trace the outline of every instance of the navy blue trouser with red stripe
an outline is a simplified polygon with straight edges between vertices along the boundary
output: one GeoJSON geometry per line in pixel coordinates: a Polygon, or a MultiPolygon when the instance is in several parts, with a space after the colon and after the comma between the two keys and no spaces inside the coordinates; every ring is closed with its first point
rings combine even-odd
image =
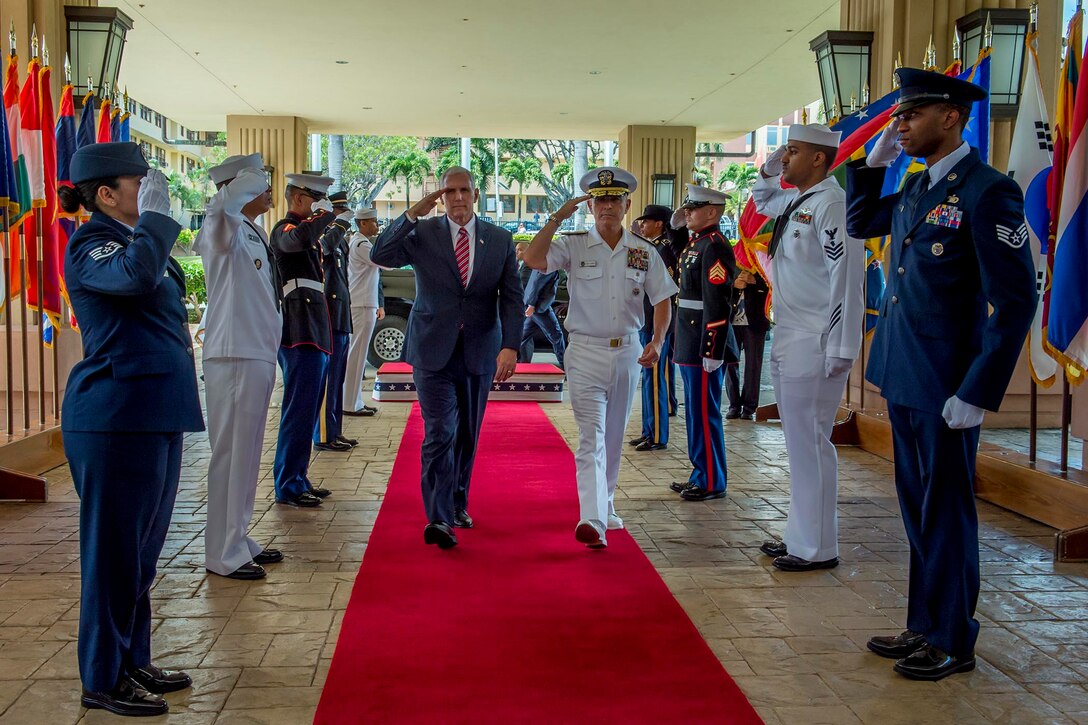
{"type": "MultiPolygon", "coordinates": [[[[662,347],[659,361],[650,367],[641,368],[642,436],[653,444],[668,444],[669,434],[669,418],[670,409],[668,396],[669,368],[668,357],[671,351],[672,335],[670,334],[665,337],[662,347]]],[[[639,335],[641,344],[645,346],[652,338],[652,334],[640,330],[639,335]]]]}
{"type": "Polygon", "coordinates": [[[702,366],[680,364],[679,368],[684,384],[684,394],[689,458],[694,468],[688,481],[703,489],[713,491],[725,490],[727,481],[723,422],[721,412],[721,402],[724,379],[724,364],[712,373],[707,373],[702,366]]]}

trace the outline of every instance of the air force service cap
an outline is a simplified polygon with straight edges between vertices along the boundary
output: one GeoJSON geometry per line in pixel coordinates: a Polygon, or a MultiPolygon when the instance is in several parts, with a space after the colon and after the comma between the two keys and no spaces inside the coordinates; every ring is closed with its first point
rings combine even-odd
{"type": "Polygon", "coordinates": [[[76,151],[71,160],[69,176],[71,183],[77,184],[96,179],[111,178],[121,176],[145,176],[150,168],[138,145],[131,142],[92,143],[76,151]]]}
{"type": "Polygon", "coordinates": [[[209,177],[215,185],[234,179],[243,169],[249,168],[261,170],[265,167],[260,152],[246,155],[234,155],[227,158],[220,164],[208,170],[209,177]]]}
{"type": "Polygon", "coordinates": [[[358,207],[354,213],[354,219],[361,221],[364,220],[377,219],[377,211],[372,207],[358,207]]]}
{"type": "Polygon", "coordinates": [[[332,177],[306,173],[301,173],[297,174],[286,174],[286,184],[311,192],[318,200],[326,196],[328,189],[335,181],[332,177]]]}
{"type": "Polygon", "coordinates": [[[987,92],[975,84],[936,72],[904,67],[894,71],[900,87],[900,93],[897,106],[891,112],[896,115],[921,106],[934,103],[945,103],[970,108],[974,102],[984,100],[987,96],[987,92]]]}
{"type": "Polygon", "coordinates": [[[841,131],[831,131],[827,126],[820,124],[791,124],[788,130],[788,141],[795,141],[838,149],[841,137],[841,131]]]}
{"type": "Polygon", "coordinates": [[[593,197],[606,196],[619,196],[629,194],[637,188],[637,179],[629,172],[624,169],[613,166],[595,168],[589,171],[580,178],[579,185],[583,192],[593,197]]]}

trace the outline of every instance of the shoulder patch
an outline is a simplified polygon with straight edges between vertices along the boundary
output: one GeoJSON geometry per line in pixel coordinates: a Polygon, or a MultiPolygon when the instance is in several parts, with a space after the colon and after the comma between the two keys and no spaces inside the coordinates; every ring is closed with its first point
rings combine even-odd
{"type": "Polygon", "coordinates": [[[1028,231],[1025,223],[1014,229],[998,224],[995,227],[997,238],[1012,248],[1015,249],[1022,247],[1028,240],[1028,231]]]}
{"type": "Polygon", "coordinates": [[[115,241],[110,241],[89,251],[88,255],[96,261],[100,261],[111,256],[123,248],[123,245],[115,241]]]}

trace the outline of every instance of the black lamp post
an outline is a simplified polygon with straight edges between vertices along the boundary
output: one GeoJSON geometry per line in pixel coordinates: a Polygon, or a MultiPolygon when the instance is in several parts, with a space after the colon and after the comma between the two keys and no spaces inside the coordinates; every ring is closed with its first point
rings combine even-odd
{"type": "Polygon", "coordinates": [[[981,49],[991,47],[990,100],[991,116],[995,118],[1014,118],[1019,105],[1023,71],[1025,38],[1029,22],[1030,11],[1026,9],[1012,9],[982,8],[958,19],[955,26],[963,39],[963,60],[966,67],[975,62],[981,49]]]}
{"type": "Polygon", "coordinates": [[[866,31],[826,31],[810,42],[810,49],[816,54],[822,96],[825,112],[829,118],[836,117],[865,104],[870,84],[870,61],[873,33],[866,31]]]}
{"type": "MultiPolygon", "coordinates": [[[[73,80],[77,81],[85,77],[92,83],[97,82],[97,88],[115,88],[127,32],[133,28],[133,21],[119,9],[111,7],[79,7],[66,5],[64,9],[67,31],[69,56],[73,67],[73,80]]],[[[82,85],[74,85],[75,95],[82,95],[95,89],[82,85]]]]}

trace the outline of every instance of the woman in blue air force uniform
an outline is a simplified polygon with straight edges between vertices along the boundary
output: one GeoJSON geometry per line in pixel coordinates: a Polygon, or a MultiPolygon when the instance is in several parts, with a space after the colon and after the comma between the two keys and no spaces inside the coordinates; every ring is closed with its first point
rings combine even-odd
{"type": "Polygon", "coordinates": [[[70,374],[63,403],[62,424],[64,447],[80,502],[81,608],[77,649],[85,707],[106,709],[120,715],[157,715],[169,709],[160,695],[192,685],[187,674],[160,669],[151,662],[151,608],[149,594],[169,524],[179,481],[183,432],[203,430],[191,340],[183,298],[185,286],[181,268],[169,255],[181,227],[170,217],[167,181],[160,171],[150,169],[135,143],[107,143],[86,146],[74,154],[70,174],[74,187],[59,189],[61,207],[70,214],[82,207],[93,214],[72,236],[65,255],[65,277],[70,300],[82,333],[83,357],[70,374]]]}

